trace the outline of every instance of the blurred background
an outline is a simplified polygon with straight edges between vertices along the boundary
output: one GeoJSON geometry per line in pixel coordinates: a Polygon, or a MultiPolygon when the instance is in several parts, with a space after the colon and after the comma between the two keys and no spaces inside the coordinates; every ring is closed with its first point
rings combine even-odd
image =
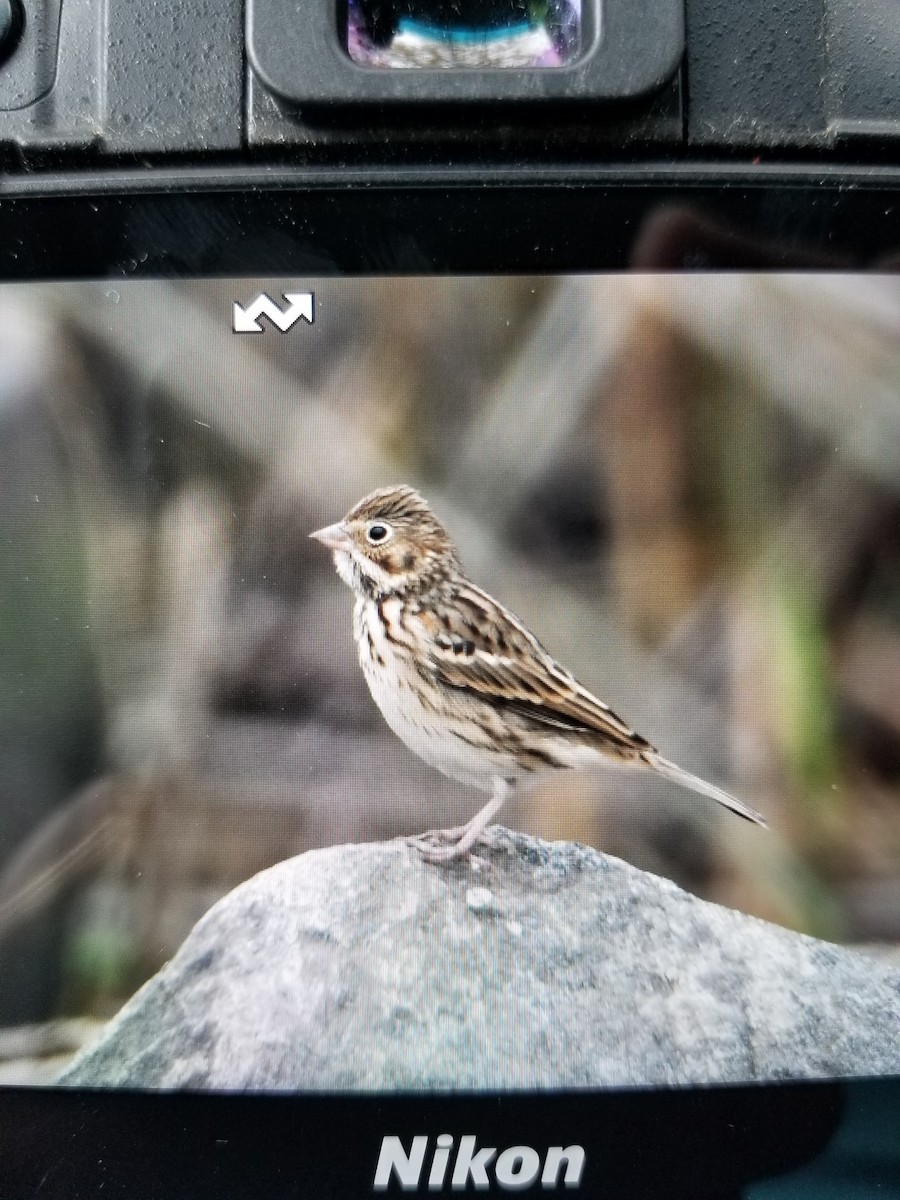
{"type": "Polygon", "coordinates": [[[308,532],[338,518],[371,487],[403,481],[418,485],[456,538],[469,574],[528,622],[550,651],[670,758],[731,790],[768,816],[768,833],[675,786],[641,773],[560,774],[519,792],[501,820],[543,837],[583,840],[711,899],[807,933],[896,957],[900,943],[900,280],[887,277],[756,275],[310,280],[0,286],[0,1082],[42,1082],[175,951],[196,920],[222,893],[269,864],[316,846],[401,835],[467,820],[484,798],[429,770],[388,731],[364,687],[351,634],[352,597],[308,532]],[[316,291],[315,325],[234,335],[231,303],[299,289],[316,291]]]}

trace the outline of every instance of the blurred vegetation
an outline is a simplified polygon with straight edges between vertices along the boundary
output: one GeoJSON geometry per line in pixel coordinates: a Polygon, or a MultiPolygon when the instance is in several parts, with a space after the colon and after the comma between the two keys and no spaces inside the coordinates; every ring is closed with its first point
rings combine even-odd
{"type": "Polygon", "coordinates": [[[471,575],[519,612],[560,659],[672,758],[744,796],[772,821],[765,835],[660,782],[627,774],[552,777],[511,802],[502,819],[542,835],[586,839],[713,899],[833,940],[900,944],[900,292],[896,281],[778,276],[319,281],[315,332],[239,340],[228,329],[232,294],[281,293],[278,280],[119,287],[83,285],[0,292],[0,348],[23,344],[19,321],[46,331],[39,373],[0,407],[19,466],[20,490],[0,488],[0,708],[12,715],[6,742],[60,738],[45,697],[60,698],[73,728],[102,731],[77,768],[67,757],[58,794],[36,772],[0,786],[0,942],[61,904],[65,913],[51,1008],[104,1013],[158,966],[217,895],[272,860],[329,842],[399,835],[470,816],[475,797],[419,765],[379,722],[354,661],[347,593],[305,534],[337,517],[371,486],[404,480],[420,485],[453,531],[471,575]],[[61,448],[52,470],[65,501],[42,527],[25,517],[31,451],[13,432],[38,414],[61,448]],[[12,811],[32,813],[30,829],[13,829],[12,811]]]}

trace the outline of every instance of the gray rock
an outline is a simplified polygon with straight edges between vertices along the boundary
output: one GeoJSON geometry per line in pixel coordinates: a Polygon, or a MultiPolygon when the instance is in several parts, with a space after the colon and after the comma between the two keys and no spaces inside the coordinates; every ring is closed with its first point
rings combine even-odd
{"type": "Polygon", "coordinates": [[[66,1085],[234,1089],[477,1089],[689,1084],[900,1072],[900,973],[851,951],[798,935],[700,900],[668,882],[578,844],[542,842],[494,827],[476,863],[431,867],[402,841],[315,850],[265,871],[233,891],[202,918],[175,958],[123,1008],[97,1046],[83,1054],[61,1079],[66,1085]]]}

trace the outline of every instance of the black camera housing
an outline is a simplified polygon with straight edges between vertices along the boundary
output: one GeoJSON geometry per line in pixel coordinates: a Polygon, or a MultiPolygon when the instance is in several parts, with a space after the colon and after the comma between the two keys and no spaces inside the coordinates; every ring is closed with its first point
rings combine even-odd
{"type": "Polygon", "coordinates": [[[0,70],[0,147],[6,232],[0,255],[8,279],[47,275],[218,273],[257,270],[395,271],[574,270],[621,268],[633,262],[638,233],[659,206],[688,205],[741,236],[687,239],[681,256],[658,262],[669,267],[881,262],[900,242],[895,190],[900,180],[900,96],[894,84],[900,34],[887,0],[804,0],[775,15],[767,5],[698,0],[652,6],[658,19],[635,22],[639,7],[609,0],[595,10],[599,33],[571,67],[541,71],[377,71],[349,62],[339,45],[340,0],[307,0],[302,9],[283,0],[229,0],[200,8],[169,0],[148,7],[86,0],[42,0],[30,7],[20,31],[11,23],[0,70]],[[612,46],[623,62],[607,72],[612,46]]]}
{"type": "Polygon", "coordinates": [[[825,164],[896,160],[900,137],[900,97],[894,77],[900,38],[889,0],[803,0],[775,13],[769,5],[702,0],[670,0],[652,5],[600,0],[585,5],[585,48],[571,65],[554,70],[378,71],[352,64],[340,46],[340,0],[250,0],[245,13],[240,0],[202,7],[165,0],[151,6],[102,3],[98,0],[42,0],[29,6],[21,32],[16,31],[18,0],[10,0],[13,15],[0,68],[0,141],[8,169],[143,163],[245,164],[262,162],[377,165],[395,161],[492,165],[556,164],[561,179],[566,165],[655,158],[711,162],[717,157],[752,161],[756,155],[825,164]]]}
{"type": "MultiPolygon", "coordinates": [[[[14,0],[0,54],[0,279],[5,280],[270,275],[468,274],[624,270],[884,269],[897,266],[900,243],[900,31],[889,0],[799,0],[776,11],[759,0],[667,0],[656,4],[599,0],[587,22],[587,50],[570,68],[540,72],[373,72],[356,67],[342,54],[337,0],[223,0],[195,7],[180,0],[35,0],[24,13],[14,0]]],[[[86,1194],[107,1183],[138,1195],[174,1194],[189,1180],[197,1193],[292,1195],[301,1175],[314,1190],[367,1195],[370,1173],[358,1166],[384,1131],[385,1109],[416,1133],[424,1100],[410,1099],[127,1096],[0,1089],[8,1194],[33,1194],[54,1170],[46,1195],[86,1194]],[[345,1146],[347,1129],[360,1131],[354,1148],[345,1146]]],[[[702,1094],[454,1099],[432,1103],[436,1121],[497,1121],[506,1140],[520,1137],[523,1120],[542,1128],[550,1107],[607,1137],[607,1171],[585,1195],[732,1196],[767,1170],[786,1170],[827,1143],[844,1110],[898,1112],[896,1081],[709,1090],[702,1094]]]]}
{"type": "MultiPolygon", "coordinates": [[[[6,195],[56,196],[27,218],[49,226],[41,236],[20,236],[15,222],[0,250],[8,278],[59,272],[67,260],[76,273],[305,269],[372,271],[595,269],[626,266],[645,215],[663,203],[696,203],[727,227],[776,243],[761,258],[789,261],[792,247],[861,262],[880,258],[899,243],[896,206],[881,201],[899,182],[900,100],[894,74],[900,43],[889,0],[803,0],[776,14],[766,4],[737,5],[715,0],[671,0],[645,8],[619,0],[594,0],[586,9],[586,46],[571,66],[552,70],[398,71],[367,69],[349,61],[340,44],[341,0],[250,0],[197,7],[170,0],[147,6],[84,0],[39,0],[17,31],[18,0],[10,0],[12,16],[0,69],[0,141],[6,195]],[[595,217],[574,223],[575,190],[595,217]],[[192,238],[180,236],[187,207],[192,238]],[[302,205],[284,189],[302,192],[302,205]]],[[[715,240],[701,251],[687,248],[684,265],[753,265],[762,252],[715,240]]]]}

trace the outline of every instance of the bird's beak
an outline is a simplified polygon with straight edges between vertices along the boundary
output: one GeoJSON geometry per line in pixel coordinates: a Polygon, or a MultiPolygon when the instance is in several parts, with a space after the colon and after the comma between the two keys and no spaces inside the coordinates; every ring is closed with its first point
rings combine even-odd
{"type": "Polygon", "coordinates": [[[352,545],[351,537],[343,524],[338,523],[313,532],[308,536],[318,541],[330,550],[349,551],[352,545]]]}

